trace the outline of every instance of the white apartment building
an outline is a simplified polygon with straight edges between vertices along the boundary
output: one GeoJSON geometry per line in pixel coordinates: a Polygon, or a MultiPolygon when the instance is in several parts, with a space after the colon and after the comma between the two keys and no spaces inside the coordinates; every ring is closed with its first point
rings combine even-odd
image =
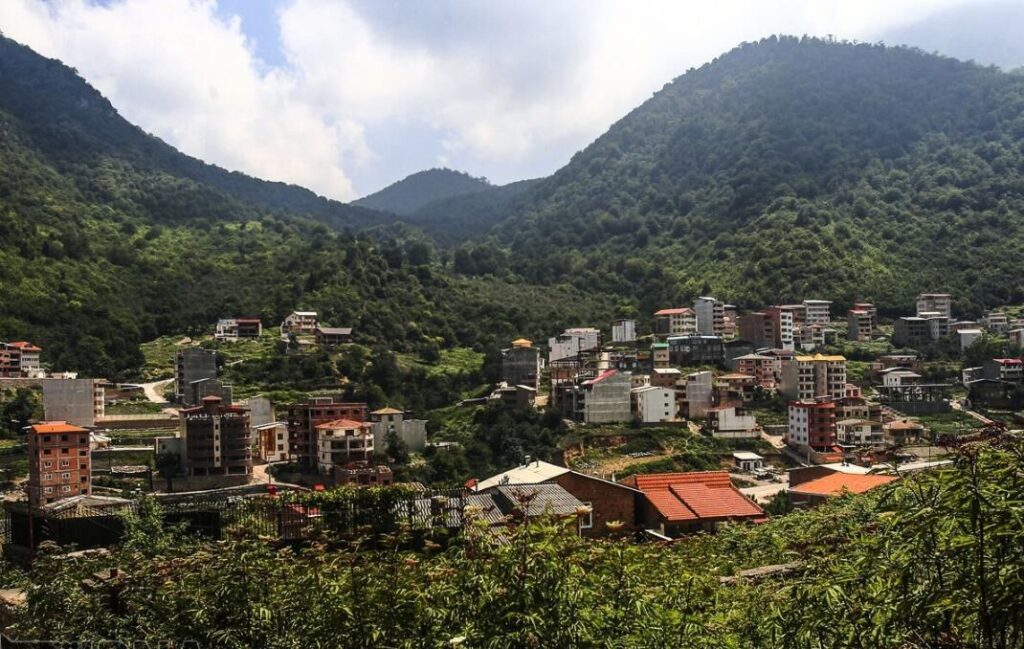
{"type": "Polygon", "coordinates": [[[648,386],[632,390],[636,401],[636,412],[641,421],[645,423],[674,422],[678,420],[678,409],[676,397],[676,390],[667,388],[648,386]]]}
{"type": "Polygon", "coordinates": [[[805,324],[818,324],[825,325],[831,323],[831,306],[832,302],[828,300],[810,299],[805,299],[802,303],[805,310],[805,324]]]}
{"type": "Polygon", "coordinates": [[[601,336],[600,331],[595,328],[569,328],[558,336],[549,339],[549,362],[574,357],[582,351],[593,349],[600,346],[601,336]]]}

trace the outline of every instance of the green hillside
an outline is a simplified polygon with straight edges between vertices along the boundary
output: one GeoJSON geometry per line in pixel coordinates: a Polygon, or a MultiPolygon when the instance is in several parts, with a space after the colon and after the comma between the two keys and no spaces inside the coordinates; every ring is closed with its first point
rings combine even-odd
{"type": "Polygon", "coordinates": [[[1024,300],[1022,285],[1012,279],[1024,263],[1024,77],[903,48],[775,37],[740,47],[670,83],[533,190],[527,205],[496,228],[497,241],[509,252],[509,271],[543,283],[570,282],[578,286],[633,296],[644,311],[708,291],[744,306],[824,294],[844,303],[860,298],[875,299],[884,312],[907,311],[913,295],[924,289],[955,292],[962,310],[978,312],[982,307],[1024,300]]]}
{"type": "Polygon", "coordinates": [[[489,349],[519,335],[540,336],[550,328],[583,320],[599,324],[611,317],[611,301],[567,287],[551,290],[487,277],[453,277],[446,268],[447,255],[406,228],[390,228],[388,240],[340,232],[328,226],[355,226],[382,222],[392,217],[315,197],[311,192],[229,173],[183,155],[120,118],[109,103],[70,69],[8,40],[0,40],[0,257],[0,340],[29,339],[44,347],[44,364],[112,378],[132,376],[143,363],[138,344],[162,335],[209,331],[219,316],[257,314],[271,325],[297,306],[318,309],[326,323],[355,327],[358,342],[385,345],[399,352],[458,345],[489,349]]]}
{"type": "Polygon", "coordinates": [[[486,190],[492,186],[484,179],[474,177],[466,173],[445,168],[427,170],[415,173],[377,192],[355,201],[354,205],[404,216],[415,213],[418,209],[435,201],[486,190]]]}

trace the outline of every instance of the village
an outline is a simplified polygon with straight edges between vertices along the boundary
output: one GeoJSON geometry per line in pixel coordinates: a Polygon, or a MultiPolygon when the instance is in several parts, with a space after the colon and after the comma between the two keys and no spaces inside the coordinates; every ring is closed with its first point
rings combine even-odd
{"type": "Polygon", "coordinates": [[[561,420],[572,434],[546,459],[524,455],[495,475],[460,475],[457,484],[433,485],[402,479],[404,466],[452,452],[461,445],[420,413],[345,399],[341,391],[317,391],[285,403],[250,391],[240,399],[224,377],[225,352],[259,344],[278,345],[283,354],[300,355],[323,349],[343,356],[359,337],[351,328],[326,326],[312,310],[295,310],[272,328],[256,317],[219,320],[204,344],[186,337],[173,343],[173,377],[133,385],[47,371],[38,346],[22,341],[0,344],[0,395],[41,392],[41,412],[5,443],[6,458],[24,456],[27,476],[8,469],[5,548],[27,551],[44,539],[69,541],[78,547],[110,542],[102,536],[60,538],[59,526],[39,524],[51,517],[108,518],[145,492],[185,510],[188,503],[274,498],[284,491],[321,491],[339,486],[367,488],[403,483],[426,511],[441,487],[454,504],[481,508],[496,526],[524,512],[576,516],[575,531],[587,538],[632,532],[639,538],[666,540],[812,506],[845,493],[864,493],[911,473],[948,465],[945,440],[981,429],[1014,427],[1024,404],[1024,366],[1020,357],[1024,319],[1012,309],[992,311],[978,321],[955,319],[953,295],[924,292],[916,301],[913,314],[881,322],[873,304],[859,302],[837,317],[829,300],[813,299],[746,312],[713,297],[698,297],[691,306],[660,308],[649,320],[618,318],[605,330],[593,326],[568,328],[541,345],[521,337],[500,351],[500,381],[448,408],[541,411],[561,420]],[[711,460],[698,467],[686,462],[687,445],[697,440],[713,445],[711,460]],[[1008,353],[986,358],[991,348],[1008,353]]]}

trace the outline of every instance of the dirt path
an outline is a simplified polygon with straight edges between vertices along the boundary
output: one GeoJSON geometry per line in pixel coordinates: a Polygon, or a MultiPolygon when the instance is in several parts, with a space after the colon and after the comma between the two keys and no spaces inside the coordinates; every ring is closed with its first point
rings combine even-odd
{"type": "Polygon", "coordinates": [[[154,403],[165,404],[167,402],[163,395],[164,391],[169,384],[173,382],[172,378],[158,381],[140,384],[143,389],[146,396],[149,401],[154,403]]]}

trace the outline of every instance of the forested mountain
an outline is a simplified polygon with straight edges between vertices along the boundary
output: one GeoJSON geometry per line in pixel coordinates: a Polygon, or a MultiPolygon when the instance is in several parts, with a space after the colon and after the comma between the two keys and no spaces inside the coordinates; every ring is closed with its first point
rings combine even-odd
{"type": "Polygon", "coordinates": [[[122,195],[123,200],[148,202],[147,206],[180,220],[201,215],[182,208],[191,201],[193,208],[202,204],[192,200],[196,195],[217,192],[234,201],[265,209],[304,214],[335,227],[360,227],[393,220],[390,216],[321,197],[302,187],[256,179],[241,173],[228,171],[185,155],[122,118],[106,98],[80,78],[74,70],[57,61],[44,58],[26,47],[0,35],[0,112],[16,117],[19,134],[41,160],[58,172],[66,173],[80,190],[90,197],[109,198],[121,174],[131,174],[145,180],[149,197],[122,195]]]}
{"type": "Polygon", "coordinates": [[[404,221],[430,232],[437,240],[449,243],[475,238],[488,231],[492,226],[513,214],[521,207],[530,190],[538,184],[539,178],[515,182],[500,186],[490,186],[486,189],[436,200],[421,207],[414,212],[403,217],[404,221]]]}
{"type": "Polygon", "coordinates": [[[445,168],[441,169],[436,168],[415,173],[379,191],[353,202],[354,205],[404,216],[410,215],[432,202],[488,189],[492,186],[485,179],[474,177],[466,173],[445,168]]]}
{"type": "Polygon", "coordinates": [[[774,37],[742,46],[673,81],[533,190],[526,204],[497,227],[495,240],[511,273],[546,283],[572,282],[575,286],[636,296],[643,311],[707,292],[749,306],[822,294],[844,302],[872,298],[888,313],[908,309],[913,295],[922,290],[952,290],[965,310],[1024,300],[1024,287],[1018,280],[1024,252],[1024,77],[903,48],[774,37]]]}
{"type": "Polygon", "coordinates": [[[108,102],[70,69],[5,39],[0,42],[0,340],[28,339],[44,347],[44,362],[58,369],[76,369],[95,376],[126,377],[142,363],[138,343],[160,335],[208,331],[219,316],[259,314],[269,325],[296,307],[319,309],[326,323],[355,327],[360,343],[385,345],[400,352],[464,344],[488,350],[519,335],[540,336],[550,328],[582,321],[600,323],[609,319],[614,301],[568,287],[551,290],[485,277],[453,277],[445,265],[446,254],[401,228],[393,228],[388,240],[334,231],[326,225],[372,223],[391,217],[321,199],[307,191],[229,173],[187,157],[122,120],[108,102]]]}

